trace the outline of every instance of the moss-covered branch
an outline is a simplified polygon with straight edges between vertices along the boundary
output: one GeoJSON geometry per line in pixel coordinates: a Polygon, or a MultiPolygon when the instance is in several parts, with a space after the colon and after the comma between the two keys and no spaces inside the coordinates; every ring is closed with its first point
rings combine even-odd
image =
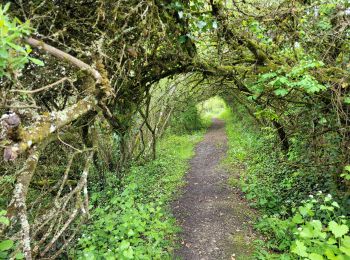
{"type": "Polygon", "coordinates": [[[18,155],[24,152],[31,147],[41,142],[47,138],[51,134],[87,113],[88,112],[95,109],[97,102],[94,96],[88,96],[75,104],[69,107],[62,111],[52,112],[46,115],[42,115],[37,123],[30,126],[24,128],[19,131],[19,136],[17,137],[20,141],[14,143],[6,148],[5,151],[10,152],[15,156],[11,156],[14,160],[18,155]]]}
{"type": "Polygon", "coordinates": [[[101,79],[101,76],[99,72],[91,67],[91,66],[80,60],[56,48],[41,41],[37,40],[33,38],[27,38],[26,41],[28,44],[34,47],[45,50],[45,51],[54,56],[60,59],[68,62],[83,70],[85,70],[91,74],[95,79],[99,83],[101,79]]]}

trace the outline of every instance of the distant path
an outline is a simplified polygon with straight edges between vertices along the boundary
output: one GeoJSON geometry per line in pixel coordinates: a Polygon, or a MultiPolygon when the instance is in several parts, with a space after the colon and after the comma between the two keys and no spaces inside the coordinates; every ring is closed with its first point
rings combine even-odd
{"type": "Polygon", "coordinates": [[[186,177],[187,184],[184,188],[183,193],[178,200],[174,202],[172,206],[174,214],[183,230],[181,237],[181,248],[175,251],[176,259],[194,260],[209,259],[218,260],[216,259],[245,260],[252,259],[251,254],[252,248],[251,243],[254,235],[250,224],[251,216],[254,214],[242,198],[239,189],[233,187],[228,184],[228,179],[231,174],[224,170],[219,161],[225,157],[227,146],[227,139],[223,121],[217,119],[213,119],[213,123],[205,136],[203,141],[197,146],[195,156],[190,162],[191,167],[186,177]]]}

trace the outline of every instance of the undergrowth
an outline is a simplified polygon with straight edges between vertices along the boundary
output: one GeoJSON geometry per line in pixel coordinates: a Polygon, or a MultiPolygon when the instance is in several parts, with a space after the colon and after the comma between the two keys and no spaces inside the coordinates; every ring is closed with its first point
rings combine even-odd
{"type": "Polygon", "coordinates": [[[170,135],[162,139],[158,146],[158,155],[157,159],[140,166],[132,166],[119,185],[115,185],[118,181],[113,173],[109,173],[108,188],[103,192],[94,192],[91,197],[91,222],[84,227],[83,234],[75,247],[71,252],[71,256],[75,259],[170,259],[175,244],[175,235],[178,230],[175,224],[174,219],[169,210],[169,203],[178,189],[183,183],[183,177],[188,167],[188,160],[193,154],[194,145],[201,139],[202,134],[197,132],[191,135],[174,136],[170,135]]]}
{"type": "Polygon", "coordinates": [[[227,165],[234,165],[244,169],[238,182],[233,182],[234,185],[238,185],[244,193],[251,206],[259,210],[262,216],[255,226],[265,237],[264,241],[256,241],[257,248],[255,256],[256,259],[302,259],[319,260],[324,259],[345,260],[350,259],[349,217],[347,215],[346,208],[342,206],[342,200],[332,189],[332,184],[330,180],[330,173],[317,173],[315,168],[307,169],[300,167],[294,167],[292,163],[304,158],[295,158],[299,148],[294,146],[287,157],[276,146],[276,135],[273,128],[265,127],[259,127],[252,118],[243,117],[242,108],[238,107],[234,114],[229,108],[220,117],[225,120],[229,147],[226,161],[227,165]]]}
{"type": "Polygon", "coordinates": [[[167,131],[176,135],[189,133],[199,131],[197,130],[202,130],[207,128],[208,124],[208,120],[203,120],[200,115],[200,112],[196,105],[193,101],[191,101],[183,108],[177,111],[175,111],[170,121],[169,127],[168,127],[167,131]]]}

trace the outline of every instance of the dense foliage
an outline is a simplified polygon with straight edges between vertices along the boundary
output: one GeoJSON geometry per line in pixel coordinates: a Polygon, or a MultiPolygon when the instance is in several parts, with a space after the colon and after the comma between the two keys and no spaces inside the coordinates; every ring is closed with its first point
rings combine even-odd
{"type": "Polygon", "coordinates": [[[174,246],[174,235],[177,229],[168,207],[169,201],[183,182],[183,177],[187,169],[187,160],[192,156],[194,144],[200,140],[201,135],[192,135],[176,136],[170,135],[163,139],[159,145],[158,158],[141,166],[132,166],[128,171],[127,177],[119,184],[114,174],[108,173],[108,186],[103,193],[97,191],[92,193],[90,201],[93,209],[89,225],[84,229],[83,234],[72,253],[73,259],[166,259],[170,258],[174,246]]]}
{"type": "Polygon", "coordinates": [[[250,205],[260,210],[262,216],[256,224],[257,230],[263,234],[266,241],[257,241],[256,259],[297,259],[301,257],[309,259],[348,259],[350,246],[349,242],[350,236],[349,228],[350,222],[347,209],[339,203],[343,201],[342,197],[333,198],[332,194],[337,195],[337,191],[331,181],[320,183],[320,176],[315,174],[310,176],[309,168],[300,169],[297,173],[281,151],[276,151],[275,147],[278,143],[275,135],[271,129],[259,128],[257,123],[248,118],[242,118],[245,112],[243,106],[235,110],[235,116],[229,109],[221,116],[226,120],[230,149],[225,163],[229,165],[242,168],[239,179],[233,183],[241,188],[246,198],[250,201],[250,205]]]}

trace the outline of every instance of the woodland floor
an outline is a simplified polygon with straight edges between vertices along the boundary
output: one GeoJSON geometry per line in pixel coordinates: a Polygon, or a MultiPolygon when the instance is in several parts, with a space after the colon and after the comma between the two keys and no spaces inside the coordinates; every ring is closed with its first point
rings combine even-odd
{"type": "Polygon", "coordinates": [[[172,205],[173,212],[182,230],[180,237],[181,241],[181,247],[175,251],[175,255],[176,259],[194,260],[201,259],[229,259],[233,260],[244,259],[253,259],[252,255],[253,247],[252,243],[255,237],[252,227],[252,220],[255,214],[253,210],[249,208],[239,189],[229,184],[231,178],[237,178],[241,169],[229,169],[223,166],[222,161],[225,157],[227,149],[227,138],[223,121],[217,119],[213,119],[213,123],[206,134],[203,141],[197,145],[195,157],[190,161],[190,169],[186,176],[186,184],[180,196],[172,205]]]}

